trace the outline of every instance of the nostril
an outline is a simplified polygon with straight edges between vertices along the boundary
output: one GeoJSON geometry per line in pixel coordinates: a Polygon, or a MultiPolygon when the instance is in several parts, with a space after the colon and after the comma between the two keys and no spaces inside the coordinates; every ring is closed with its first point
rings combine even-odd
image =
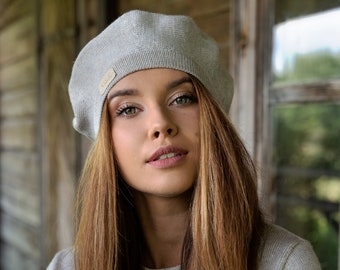
{"type": "Polygon", "coordinates": [[[173,128],[169,128],[165,130],[155,131],[151,134],[153,134],[153,138],[157,138],[156,139],[160,137],[161,136],[173,136],[175,134],[175,130],[173,128]]]}

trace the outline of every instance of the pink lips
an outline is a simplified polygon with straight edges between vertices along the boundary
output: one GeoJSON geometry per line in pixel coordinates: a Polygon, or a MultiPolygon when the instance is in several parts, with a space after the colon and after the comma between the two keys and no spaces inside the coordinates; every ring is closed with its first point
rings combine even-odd
{"type": "Polygon", "coordinates": [[[155,151],[147,161],[148,164],[157,168],[166,168],[174,166],[178,164],[181,160],[185,158],[188,152],[182,149],[178,148],[174,146],[169,146],[165,147],[159,148],[156,152],[155,151]]]}

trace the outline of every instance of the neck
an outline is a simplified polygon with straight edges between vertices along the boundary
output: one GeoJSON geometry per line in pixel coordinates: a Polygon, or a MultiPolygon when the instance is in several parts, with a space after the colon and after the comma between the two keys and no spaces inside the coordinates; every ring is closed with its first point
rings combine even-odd
{"type": "Polygon", "coordinates": [[[137,193],[139,194],[135,194],[135,202],[140,219],[146,244],[146,254],[144,254],[145,262],[145,266],[152,268],[163,268],[175,266],[180,264],[182,251],[183,242],[188,226],[188,212],[190,201],[189,195],[173,198],[163,198],[137,193]]]}

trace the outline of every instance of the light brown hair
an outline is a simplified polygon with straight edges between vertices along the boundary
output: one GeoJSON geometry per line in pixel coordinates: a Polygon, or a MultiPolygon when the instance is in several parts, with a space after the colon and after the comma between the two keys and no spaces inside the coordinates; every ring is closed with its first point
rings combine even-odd
{"type": "MultiPolygon", "coordinates": [[[[190,208],[190,219],[183,245],[181,270],[187,270],[202,269],[206,270],[217,269],[230,269],[234,270],[257,269],[257,263],[264,223],[259,206],[256,187],[256,172],[252,161],[237,133],[228,119],[228,116],[199,81],[192,77],[193,84],[196,90],[200,114],[200,160],[198,178],[193,189],[192,200],[190,208]]],[[[114,157],[113,144],[111,137],[111,126],[106,103],[105,103],[98,136],[90,152],[82,174],[78,197],[78,210],[79,216],[75,247],[75,261],[77,270],[119,270],[130,270],[142,269],[142,263],[141,252],[144,245],[144,239],[129,188],[119,174],[114,157]]]]}

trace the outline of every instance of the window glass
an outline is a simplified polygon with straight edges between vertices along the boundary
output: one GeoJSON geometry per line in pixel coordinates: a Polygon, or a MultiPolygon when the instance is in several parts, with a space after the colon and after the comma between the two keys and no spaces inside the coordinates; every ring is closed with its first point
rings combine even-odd
{"type": "Polygon", "coordinates": [[[285,105],[276,105],[273,109],[273,118],[274,166],[277,195],[277,205],[276,222],[284,227],[309,240],[312,244],[322,264],[322,270],[338,269],[338,246],[340,187],[340,104],[323,104],[285,105]]]}
{"type": "Polygon", "coordinates": [[[329,79],[340,78],[340,7],[309,14],[297,15],[299,14],[293,14],[297,17],[289,18],[282,18],[275,26],[273,30],[273,44],[272,71],[274,84],[283,84],[292,83],[311,82],[329,79]]]}

